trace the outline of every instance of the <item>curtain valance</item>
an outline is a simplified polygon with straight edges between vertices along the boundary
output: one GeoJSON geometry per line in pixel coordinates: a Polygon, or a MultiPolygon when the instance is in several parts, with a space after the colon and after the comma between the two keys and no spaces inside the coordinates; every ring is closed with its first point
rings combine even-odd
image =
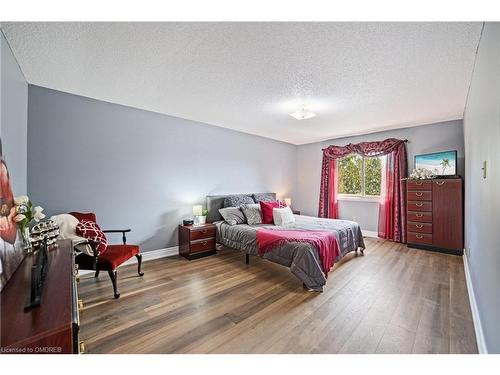
{"type": "Polygon", "coordinates": [[[387,155],[406,142],[408,140],[401,140],[393,138],[389,138],[382,141],[368,142],[363,142],[355,144],[351,143],[345,146],[340,146],[332,145],[322,150],[325,157],[332,159],[338,159],[354,153],[367,157],[371,157],[387,155]]]}

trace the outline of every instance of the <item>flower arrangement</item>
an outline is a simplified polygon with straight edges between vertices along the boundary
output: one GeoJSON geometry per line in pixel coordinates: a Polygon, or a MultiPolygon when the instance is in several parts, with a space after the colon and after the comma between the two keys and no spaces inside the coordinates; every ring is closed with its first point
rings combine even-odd
{"type": "Polygon", "coordinates": [[[28,196],[20,196],[13,199],[16,207],[16,215],[14,219],[18,224],[21,227],[27,226],[33,219],[37,222],[45,218],[45,214],[43,214],[43,208],[39,206],[33,207],[32,203],[28,196]]]}
{"type": "Polygon", "coordinates": [[[409,179],[432,179],[436,177],[436,175],[429,170],[425,168],[415,168],[411,173],[409,177],[409,179]]]}
{"type": "Polygon", "coordinates": [[[43,214],[43,208],[39,206],[34,207],[31,201],[28,196],[23,195],[15,198],[14,201],[16,215],[14,219],[20,229],[25,249],[31,249],[31,246],[29,238],[29,225],[33,220],[37,222],[45,218],[45,214],[43,214]]]}

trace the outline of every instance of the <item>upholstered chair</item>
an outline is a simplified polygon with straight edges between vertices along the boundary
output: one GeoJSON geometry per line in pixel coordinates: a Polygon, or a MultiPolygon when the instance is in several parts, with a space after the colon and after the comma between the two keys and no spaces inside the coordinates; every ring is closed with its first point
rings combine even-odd
{"type": "MultiPolygon", "coordinates": [[[[124,229],[122,230],[101,230],[105,233],[122,233],[122,238],[123,244],[113,244],[107,245],[106,251],[101,254],[97,251],[96,243],[92,241],[88,241],[88,245],[90,245],[93,251],[93,257],[84,253],[80,253],[75,257],[75,261],[81,270],[91,270],[95,271],[95,279],[99,276],[99,271],[107,271],[112,282],[114,293],[114,298],[120,298],[117,286],[117,268],[129,259],[135,256],[138,263],[138,273],[140,277],[145,274],[141,271],[142,259],[139,246],[135,245],[127,244],[126,233],[130,232],[130,229],[124,229]]],[[[80,222],[84,220],[90,221],[97,223],[95,213],[90,213],[70,212],[69,214],[77,218],[80,222]]]]}

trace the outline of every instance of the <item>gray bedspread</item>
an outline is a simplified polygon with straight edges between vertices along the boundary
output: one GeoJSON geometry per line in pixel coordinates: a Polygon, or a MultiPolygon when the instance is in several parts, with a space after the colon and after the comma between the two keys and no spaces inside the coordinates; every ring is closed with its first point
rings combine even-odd
{"type": "MultiPolygon", "coordinates": [[[[222,221],[215,223],[217,227],[217,242],[225,246],[246,252],[251,255],[258,255],[256,239],[256,232],[258,228],[270,227],[274,229],[282,228],[287,229],[322,230],[334,232],[338,241],[341,255],[337,258],[337,262],[346,254],[359,248],[364,249],[365,247],[361,230],[358,224],[352,221],[329,219],[324,219],[299,215],[295,215],[295,223],[281,227],[265,224],[251,226],[249,225],[235,225],[231,226],[222,221]]],[[[320,291],[326,283],[326,278],[323,272],[317,250],[312,244],[301,242],[288,242],[263,255],[262,257],[276,263],[289,267],[292,273],[300,279],[308,288],[320,291]]]]}

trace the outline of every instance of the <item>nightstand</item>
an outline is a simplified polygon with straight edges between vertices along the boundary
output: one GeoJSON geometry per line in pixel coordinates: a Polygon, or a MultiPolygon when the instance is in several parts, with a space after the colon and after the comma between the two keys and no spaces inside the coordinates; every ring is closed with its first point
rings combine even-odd
{"type": "Polygon", "coordinates": [[[187,226],[179,225],[179,254],[189,260],[195,259],[215,254],[216,252],[216,228],[214,224],[204,224],[206,225],[194,226],[187,226]]]}

